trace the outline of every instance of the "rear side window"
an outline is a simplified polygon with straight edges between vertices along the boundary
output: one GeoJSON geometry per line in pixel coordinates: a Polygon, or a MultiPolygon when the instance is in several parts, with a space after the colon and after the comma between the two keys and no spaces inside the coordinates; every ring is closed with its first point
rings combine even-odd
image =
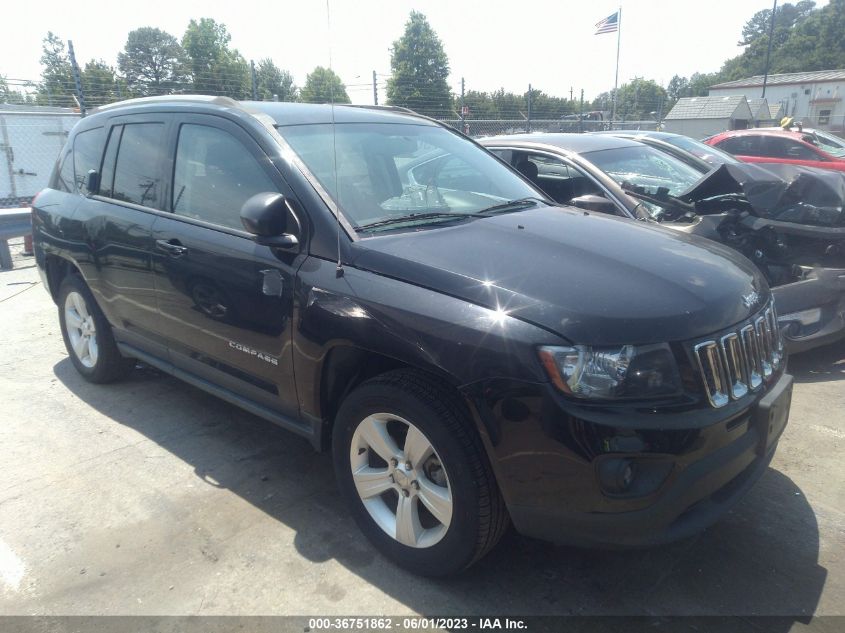
{"type": "Polygon", "coordinates": [[[718,143],[717,147],[734,155],[761,156],[760,136],[744,135],[728,138],[718,143]]]}
{"type": "Polygon", "coordinates": [[[97,128],[82,132],[76,135],[73,146],[74,156],[74,170],[76,189],[86,196],[89,192],[86,185],[89,171],[99,170],[103,147],[103,128],[97,128]]]}
{"type": "Polygon", "coordinates": [[[255,194],[279,190],[256,159],[240,141],[224,130],[204,125],[184,124],[180,130],[175,165],[172,210],[175,214],[205,221],[221,226],[243,230],[239,214],[244,202],[255,194]]]}
{"type": "Polygon", "coordinates": [[[776,137],[769,137],[765,139],[764,152],[766,156],[784,159],[809,160],[807,161],[819,160],[818,155],[810,148],[792,139],[776,137]]]}
{"type": "Polygon", "coordinates": [[[161,208],[161,164],[164,152],[165,127],[163,123],[135,123],[124,125],[116,161],[111,198],[154,208],[161,208]]]}

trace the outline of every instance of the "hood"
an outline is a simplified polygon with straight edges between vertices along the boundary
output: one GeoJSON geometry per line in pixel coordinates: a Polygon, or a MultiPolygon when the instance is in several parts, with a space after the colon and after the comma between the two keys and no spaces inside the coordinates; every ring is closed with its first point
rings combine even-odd
{"type": "Polygon", "coordinates": [[[828,227],[845,226],[845,173],[791,164],[766,163],[762,164],[724,164],[710,172],[689,189],[677,197],[689,202],[695,202],[714,196],[735,193],[742,194],[750,204],[754,213],[760,217],[773,220],[828,227]]]}
{"type": "Polygon", "coordinates": [[[452,226],[376,237],[356,242],[353,265],[501,311],[559,334],[573,343],[598,345],[639,344],[699,338],[739,322],[759,310],[770,294],[765,281],[751,262],[720,244],[674,232],[652,224],[565,208],[544,206],[521,212],[471,220],[452,226]]]}

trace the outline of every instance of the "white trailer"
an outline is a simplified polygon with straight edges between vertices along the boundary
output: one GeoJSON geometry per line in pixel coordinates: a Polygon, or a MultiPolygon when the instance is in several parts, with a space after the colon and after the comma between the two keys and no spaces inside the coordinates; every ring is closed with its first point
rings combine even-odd
{"type": "Polygon", "coordinates": [[[69,108],[0,104],[0,208],[19,207],[27,206],[34,195],[47,186],[53,167],[71,129],[79,119],[79,114],[69,108]]]}

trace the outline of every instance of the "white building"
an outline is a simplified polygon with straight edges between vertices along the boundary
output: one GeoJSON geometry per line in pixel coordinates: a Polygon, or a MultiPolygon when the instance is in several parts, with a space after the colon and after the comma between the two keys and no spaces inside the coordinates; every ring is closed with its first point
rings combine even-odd
{"type": "MultiPolygon", "coordinates": [[[[774,74],[768,76],[765,97],[770,105],[781,104],[785,116],[791,116],[797,121],[802,121],[805,126],[829,130],[841,134],[845,133],[845,105],[842,100],[845,96],[845,69],[835,70],[774,74]]],[[[708,89],[710,96],[731,96],[742,95],[749,99],[762,98],[763,75],[717,84],[708,89]]]]}
{"type": "Polygon", "coordinates": [[[680,98],[664,119],[663,129],[668,132],[686,135],[695,138],[704,138],[727,130],[744,129],[751,126],[753,119],[753,115],[745,97],[740,95],[717,97],[712,96],[702,97],[692,97],[680,98]]]}

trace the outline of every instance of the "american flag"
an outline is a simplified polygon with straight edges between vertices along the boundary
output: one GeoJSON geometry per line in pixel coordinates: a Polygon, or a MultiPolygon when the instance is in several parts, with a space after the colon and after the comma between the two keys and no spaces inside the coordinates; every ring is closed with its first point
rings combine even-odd
{"type": "Polygon", "coordinates": [[[618,30],[618,26],[619,16],[617,12],[602,20],[596,24],[596,30],[594,34],[601,34],[615,32],[618,30]]]}

